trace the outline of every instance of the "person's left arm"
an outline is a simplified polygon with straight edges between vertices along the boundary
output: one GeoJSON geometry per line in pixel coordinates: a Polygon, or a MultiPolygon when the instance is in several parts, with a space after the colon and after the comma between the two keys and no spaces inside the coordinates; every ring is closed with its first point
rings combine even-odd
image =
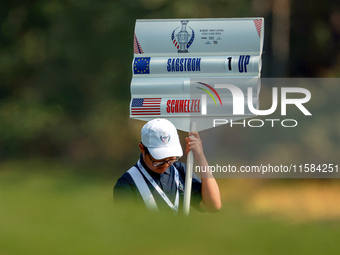
{"type": "MultiPolygon", "coordinates": [[[[202,192],[201,190],[202,200],[200,206],[203,210],[211,212],[215,212],[221,209],[221,201],[219,188],[217,183],[215,179],[212,174],[207,171],[205,172],[201,172],[200,175],[202,183],[202,192]]],[[[191,150],[193,151],[194,157],[197,161],[198,165],[203,169],[208,169],[208,165],[209,166],[204,154],[202,142],[199,136],[198,132],[190,132],[188,137],[186,139],[186,154],[191,150]]]]}

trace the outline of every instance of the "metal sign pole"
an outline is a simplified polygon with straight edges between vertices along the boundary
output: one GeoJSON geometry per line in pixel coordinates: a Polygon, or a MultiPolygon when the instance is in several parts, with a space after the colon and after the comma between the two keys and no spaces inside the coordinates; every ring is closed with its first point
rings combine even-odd
{"type": "MultiPolygon", "coordinates": [[[[187,164],[185,181],[184,200],[183,207],[184,215],[188,216],[190,211],[191,192],[192,186],[192,179],[193,169],[194,159],[193,152],[190,150],[187,156],[187,164]]],[[[196,122],[191,122],[190,129],[191,131],[195,131],[196,129],[196,122]]]]}

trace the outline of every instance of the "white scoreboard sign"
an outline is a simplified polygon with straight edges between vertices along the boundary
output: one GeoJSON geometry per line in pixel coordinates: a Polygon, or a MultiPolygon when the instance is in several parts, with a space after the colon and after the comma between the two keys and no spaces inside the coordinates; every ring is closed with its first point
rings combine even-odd
{"type": "Polygon", "coordinates": [[[130,113],[130,117],[147,121],[154,118],[161,117],[169,119],[179,130],[190,131],[190,122],[195,121],[198,131],[213,127],[215,119],[228,118],[232,120],[236,120],[254,116],[250,108],[258,109],[259,99],[261,63],[264,29],[263,18],[242,18],[238,19],[185,19],[163,20],[136,20],[134,39],[134,58],[132,64],[132,71],[130,113]],[[253,104],[249,107],[249,98],[253,104]]]}

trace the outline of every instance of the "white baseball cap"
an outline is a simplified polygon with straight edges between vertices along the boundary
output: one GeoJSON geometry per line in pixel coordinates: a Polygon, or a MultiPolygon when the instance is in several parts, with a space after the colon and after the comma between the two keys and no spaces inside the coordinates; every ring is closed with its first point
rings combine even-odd
{"type": "Polygon", "coordinates": [[[168,120],[164,119],[153,119],[144,125],[141,131],[141,140],[142,144],[146,147],[152,156],[154,158],[158,160],[170,157],[182,157],[183,153],[179,138],[176,127],[168,120]]]}

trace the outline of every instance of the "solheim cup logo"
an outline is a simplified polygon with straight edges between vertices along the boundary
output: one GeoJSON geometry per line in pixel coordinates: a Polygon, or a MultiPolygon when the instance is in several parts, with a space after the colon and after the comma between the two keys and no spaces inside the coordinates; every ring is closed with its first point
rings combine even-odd
{"type": "Polygon", "coordinates": [[[177,35],[175,35],[176,30],[180,27],[177,27],[172,33],[171,38],[175,47],[178,49],[178,53],[188,53],[188,48],[191,46],[195,36],[194,31],[191,27],[189,27],[191,30],[191,35],[188,33],[187,28],[188,20],[182,20],[181,23],[182,24],[180,32],[177,33],[177,35]],[[189,41],[189,36],[191,36],[190,39],[189,41]],[[177,36],[177,40],[176,38],[177,36]]]}
{"type": "Polygon", "coordinates": [[[169,143],[170,139],[170,134],[168,134],[164,132],[160,137],[161,141],[166,144],[169,143]]]}
{"type": "Polygon", "coordinates": [[[182,25],[181,30],[177,35],[178,43],[179,41],[180,49],[179,48],[178,53],[186,53],[189,51],[186,49],[186,45],[188,41],[189,35],[189,34],[186,30],[187,25],[188,21],[181,21],[182,25]]]}

